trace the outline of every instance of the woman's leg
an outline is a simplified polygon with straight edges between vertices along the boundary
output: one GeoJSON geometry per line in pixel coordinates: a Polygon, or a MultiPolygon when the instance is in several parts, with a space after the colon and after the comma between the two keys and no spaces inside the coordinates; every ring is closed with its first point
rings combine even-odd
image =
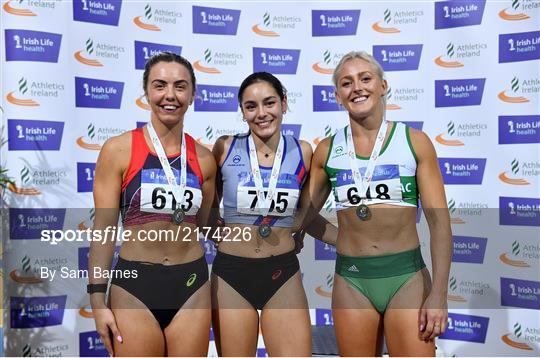
{"type": "Polygon", "coordinates": [[[419,322],[419,310],[425,299],[429,293],[431,286],[429,272],[425,268],[416,273],[410,280],[405,283],[392,299],[384,316],[384,329],[388,351],[391,356],[435,356],[435,345],[434,341],[430,341],[426,342],[420,339],[419,322]]]}
{"type": "Polygon", "coordinates": [[[123,343],[117,341],[116,337],[113,337],[115,356],[165,356],[165,342],[162,331],[158,323],[148,308],[137,298],[123,289],[115,285],[111,285],[111,294],[110,298],[112,310],[116,320],[117,326],[123,338],[123,343]]]}
{"type": "Polygon", "coordinates": [[[261,327],[266,349],[269,356],[311,356],[312,352],[311,345],[311,326],[306,295],[302,284],[300,271],[298,271],[276,292],[263,308],[261,316],[261,327]]]}
{"type": "Polygon", "coordinates": [[[171,322],[164,330],[166,345],[167,356],[208,356],[208,350],[211,319],[210,283],[206,282],[202,287],[197,290],[185,303],[180,309],[171,322]]]}
{"type": "Polygon", "coordinates": [[[257,311],[235,290],[227,283],[217,275],[211,274],[212,292],[212,322],[217,350],[220,356],[255,356],[257,347],[258,333],[259,326],[258,319],[259,319],[257,311]]]}
{"type": "Polygon", "coordinates": [[[333,318],[339,352],[340,356],[380,356],[382,352],[382,321],[381,316],[371,303],[364,295],[351,285],[340,275],[336,274],[334,280],[332,303],[333,318]]]}

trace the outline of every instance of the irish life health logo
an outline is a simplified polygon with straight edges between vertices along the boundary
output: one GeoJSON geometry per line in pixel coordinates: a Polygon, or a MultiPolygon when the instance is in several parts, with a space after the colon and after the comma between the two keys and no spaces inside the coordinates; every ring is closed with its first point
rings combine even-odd
{"type": "Polygon", "coordinates": [[[236,35],[241,12],[240,10],[226,9],[209,7],[193,6],[192,9],[193,29],[193,33],[221,35],[236,35]]]}
{"type": "Polygon", "coordinates": [[[311,18],[312,24],[312,37],[327,36],[345,36],[356,35],[360,14],[360,10],[312,10],[311,18]]]}
{"type": "Polygon", "coordinates": [[[510,278],[500,277],[501,293],[501,306],[524,308],[540,310],[540,282],[534,281],[510,278]]]}
{"type": "Polygon", "coordinates": [[[499,197],[499,225],[525,226],[540,226],[540,199],[536,198],[510,197],[499,197]]]}
{"type": "Polygon", "coordinates": [[[498,14],[501,19],[511,21],[520,21],[530,19],[528,12],[535,12],[535,10],[540,8],[540,3],[534,0],[506,0],[506,5],[498,14]]]}
{"type": "Polygon", "coordinates": [[[385,71],[397,71],[418,70],[420,60],[422,51],[422,44],[414,44],[410,45],[373,45],[373,55],[381,65],[385,71]]]}
{"type": "Polygon", "coordinates": [[[121,0],[73,0],[73,20],[76,21],[114,26],[118,26],[122,2],[121,0]]]}
{"type": "Polygon", "coordinates": [[[534,94],[540,92],[540,78],[533,78],[521,80],[518,76],[514,76],[511,81],[509,81],[507,88],[500,92],[497,97],[502,101],[508,103],[526,103],[530,101],[526,96],[530,94],[534,94]]]}
{"type": "MultiPolygon", "coordinates": [[[[19,209],[13,208],[9,208],[10,232],[10,240],[39,240],[41,235],[41,230],[62,230],[64,223],[66,209],[27,209],[23,208],[19,209]]],[[[26,265],[23,263],[23,272],[26,265]]]]}
{"type": "Polygon", "coordinates": [[[273,74],[296,74],[300,55],[300,50],[294,49],[261,48],[260,48],[254,46],[253,51],[253,71],[256,72],[263,72],[261,71],[269,72],[273,74]]]}
{"type": "Polygon", "coordinates": [[[10,297],[10,327],[16,329],[54,326],[62,324],[67,296],[61,295],[59,296],[25,297],[10,297]]]}
{"type": "Polygon", "coordinates": [[[140,70],[144,70],[145,65],[148,60],[155,55],[166,51],[175,53],[181,56],[182,47],[173,45],[154,43],[139,41],[134,41],[135,63],[135,69],[140,70]]]}
{"type": "Polygon", "coordinates": [[[478,237],[460,236],[452,236],[453,244],[453,249],[452,262],[483,264],[484,260],[485,253],[487,245],[487,238],[478,237]]]}
{"type": "Polygon", "coordinates": [[[478,185],[482,184],[486,162],[486,158],[438,158],[439,164],[443,178],[445,184],[449,185],[453,184],[462,185],[478,185]]]}
{"type": "Polygon", "coordinates": [[[504,63],[535,60],[540,59],[540,31],[533,31],[529,32],[504,34],[499,34],[499,63],[504,63]]]}
{"type": "Polygon", "coordinates": [[[537,327],[531,328],[522,326],[522,324],[518,322],[515,322],[510,333],[505,334],[501,336],[501,340],[507,345],[513,348],[528,351],[532,351],[535,349],[533,347],[540,338],[540,333],[537,327]]]}
{"type": "Polygon", "coordinates": [[[79,357],[105,357],[109,356],[109,355],[103,342],[97,331],[79,332],[79,357]]]}
{"type": "Polygon", "coordinates": [[[194,110],[201,112],[236,112],[238,109],[237,95],[238,91],[238,87],[230,86],[208,85],[201,84],[197,86],[196,98],[194,102],[194,110]]]}
{"type": "Polygon", "coordinates": [[[339,111],[343,109],[337,101],[335,94],[335,88],[332,86],[324,86],[314,85],[312,93],[313,93],[313,112],[339,111]]]}
{"type": "Polygon", "coordinates": [[[439,339],[453,340],[480,343],[485,343],[489,322],[489,317],[485,317],[453,313],[448,313],[448,321],[445,333],[440,336],[439,339]]]}
{"type": "Polygon", "coordinates": [[[435,2],[435,29],[442,29],[476,25],[481,25],[486,1],[487,0],[452,0],[450,1],[441,1],[435,2]]]}
{"type": "Polygon", "coordinates": [[[27,30],[21,30],[5,29],[6,61],[23,61],[42,62],[57,63],[61,44],[62,36],[61,34],[27,30]]]}
{"type": "Polygon", "coordinates": [[[124,83],[119,82],[79,77],[75,77],[76,107],[81,108],[100,108],[119,109],[121,106],[124,83]]]}
{"type": "Polygon", "coordinates": [[[435,107],[451,107],[466,106],[481,105],[483,93],[485,82],[485,78],[478,78],[476,79],[441,80],[435,80],[435,107]]]}
{"type": "Polygon", "coordinates": [[[521,162],[515,157],[511,162],[509,166],[509,170],[504,171],[499,174],[498,179],[507,184],[516,185],[530,185],[529,181],[524,178],[529,177],[536,177],[540,175],[540,163],[532,161],[533,162],[521,162]]]}
{"type": "Polygon", "coordinates": [[[540,115],[517,115],[515,116],[499,116],[499,144],[513,144],[536,143],[540,143],[540,115]]]}
{"type": "Polygon", "coordinates": [[[95,169],[96,163],[89,163],[77,162],[77,192],[92,192],[95,173],[95,169]]]}
{"type": "Polygon", "coordinates": [[[335,260],[336,258],[336,249],[335,247],[322,242],[316,239],[315,244],[315,260],[335,260]]]}
{"type": "Polygon", "coordinates": [[[8,150],[30,150],[34,151],[55,150],[59,150],[61,143],[64,125],[64,122],[30,120],[8,119],[8,150]]]}

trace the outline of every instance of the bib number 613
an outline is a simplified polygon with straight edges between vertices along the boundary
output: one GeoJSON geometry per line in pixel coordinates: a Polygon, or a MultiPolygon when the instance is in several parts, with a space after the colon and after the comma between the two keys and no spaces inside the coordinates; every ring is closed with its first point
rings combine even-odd
{"type": "MultiPolygon", "coordinates": [[[[151,202],[153,208],[157,210],[161,210],[169,206],[173,212],[177,207],[177,203],[172,191],[168,191],[161,187],[157,187],[152,191],[151,202]],[[168,198],[172,199],[171,200],[171,205],[167,206],[168,198]]],[[[192,208],[194,195],[193,192],[188,189],[184,190],[184,202],[181,206],[182,210],[186,212],[192,208]]]]}

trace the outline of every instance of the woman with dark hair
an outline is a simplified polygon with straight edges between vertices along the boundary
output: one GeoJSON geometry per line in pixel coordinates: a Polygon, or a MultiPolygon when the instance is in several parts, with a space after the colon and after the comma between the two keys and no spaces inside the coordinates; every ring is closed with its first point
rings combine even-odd
{"type": "MultiPolygon", "coordinates": [[[[260,72],[248,76],[240,86],[238,97],[241,110],[249,129],[247,134],[220,137],[214,146],[213,152],[219,168],[216,185],[219,199],[223,198],[224,222],[223,232],[239,230],[250,233],[248,239],[241,242],[226,240],[219,243],[218,252],[213,264],[212,282],[213,324],[218,352],[221,356],[253,356],[256,352],[260,324],[266,349],[270,356],[311,356],[311,338],[310,319],[293,237],[295,211],[301,199],[301,191],[309,172],[312,153],[310,143],[282,134],[281,129],[283,115],[287,110],[287,99],[285,89],[279,80],[270,73],[260,72]],[[260,323],[257,310],[261,310],[260,323]]],[[[332,225],[319,221],[322,235],[331,244],[337,234],[332,225]]]]}
{"type": "Polygon", "coordinates": [[[337,258],[332,301],[333,315],[339,352],[342,356],[375,356],[381,354],[383,333],[386,339],[389,354],[400,356],[422,356],[435,354],[434,338],[444,332],[447,319],[447,288],[452,249],[450,224],[443,183],[435,151],[431,142],[425,134],[400,123],[387,121],[385,115],[387,83],[381,66],[372,56],[364,52],[350,52],[343,57],[335,69],[333,79],[336,90],[336,100],[348,111],[349,125],[320,143],[314,153],[309,191],[315,208],[320,208],[324,202],[319,200],[332,191],[335,198],[339,229],[337,244],[337,258]],[[429,226],[433,274],[432,280],[421,255],[416,224],[419,197],[429,226]]]}
{"type": "Polygon", "coordinates": [[[146,63],[143,78],[143,89],[151,109],[150,122],[145,126],[109,139],[102,148],[96,166],[94,186],[94,199],[96,213],[93,230],[103,232],[117,224],[120,212],[126,235],[115,270],[110,270],[111,282],[108,305],[106,301],[107,279],[92,273],[108,271],[111,266],[115,245],[113,240],[92,243],[90,249],[88,290],[98,333],[110,354],[125,356],[207,356],[211,316],[207,263],[198,240],[197,226],[206,226],[214,198],[216,166],[211,152],[184,132],[184,115],[194,99],[196,82],[191,64],[184,58],[173,53],[159,53],[146,63]]]}

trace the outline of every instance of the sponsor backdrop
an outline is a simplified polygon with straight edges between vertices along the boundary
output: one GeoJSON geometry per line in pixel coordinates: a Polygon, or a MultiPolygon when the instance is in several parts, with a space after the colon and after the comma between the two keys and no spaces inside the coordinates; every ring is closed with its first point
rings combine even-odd
{"type": "MultiPolygon", "coordinates": [[[[242,78],[254,71],[268,71],[277,75],[287,87],[290,110],[284,118],[283,131],[315,144],[347,123],[347,117],[336,102],[330,74],[341,56],[352,49],[372,52],[385,69],[389,83],[387,119],[404,122],[427,133],[434,143],[445,183],[454,236],[454,256],[449,285],[450,311],[448,330],[436,343],[448,355],[499,355],[538,356],[540,344],[539,314],[540,140],[540,2],[536,0],[511,0],[488,2],[482,0],[367,2],[309,2],[278,4],[259,2],[176,2],[101,0],[2,0],[2,81],[3,133],[2,161],[15,181],[4,193],[10,223],[4,227],[4,354],[20,356],[106,356],[105,348],[96,333],[82,279],[48,280],[39,276],[42,269],[87,268],[88,243],[63,244],[62,248],[39,240],[41,230],[85,228],[91,226],[93,215],[92,188],[95,164],[100,149],[106,139],[146,123],[150,110],[142,94],[142,68],[149,57],[164,50],[180,53],[193,62],[198,82],[196,99],[186,116],[186,130],[201,143],[210,147],[219,136],[247,130],[237,106],[237,90],[242,78]]],[[[335,249],[307,238],[300,257],[314,325],[332,325],[330,301],[335,249]]],[[[424,215],[418,216],[425,258],[429,262],[429,237],[424,215]]],[[[206,242],[205,249],[210,263],[216,250],[206,242]]],[[[324,210],[330,213],[334,203],[329,199],[324,210]]],[[[261,339],[258,354],[266,354],[261,339]]],[[[210,355],[216,354],[212,341],[210,355]]]]}

